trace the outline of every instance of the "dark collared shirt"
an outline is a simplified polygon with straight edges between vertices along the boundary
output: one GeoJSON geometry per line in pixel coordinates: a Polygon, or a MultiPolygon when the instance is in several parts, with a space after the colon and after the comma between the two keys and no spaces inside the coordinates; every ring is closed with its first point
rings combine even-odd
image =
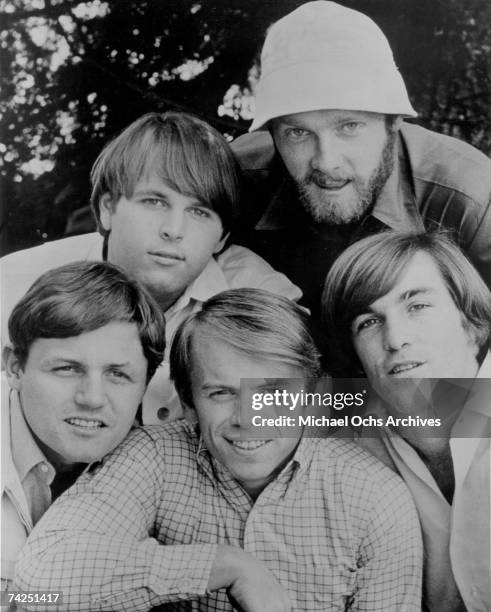
{"type": "Polygon", "coordinates": [[[337,227],[315,224],[299,203],[295,187],[274,148],[273,142],[268,132],[255,132],[241,137],[231,144],[245,174],[244,216],[240,231],[235,241],[246,245],[262,256],[276,268],[286,274],[304,292],[304,304],[310,308],[315,318],[319,311],[322,288],[327,273],[337,256],[350,244],[370,234],[390,228],[402,231],[420,231],[439,227],[449,230],[457,242],[470,258],[489,286],[491,286],[491,160],[474,148],[459,140],[430,131],[416,125],[402,124],[397,141],[397,157],[393,172],[381,192],[370,215],[360,222],[337,227]]]}

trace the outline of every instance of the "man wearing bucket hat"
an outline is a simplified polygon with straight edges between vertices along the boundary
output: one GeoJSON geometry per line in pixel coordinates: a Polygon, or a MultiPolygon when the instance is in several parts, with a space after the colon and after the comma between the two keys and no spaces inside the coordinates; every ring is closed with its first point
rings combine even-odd
{"type": "Polygon", "coordinates": [[[305,302],[316,316],[318,312],[323,281],[333,261],[350,244],[365,236],[388,228],[410,232],[442,227],[450,231],[489,285],[491,280],[491,160],[466,143],[404,122],[404,118],[418,116],[409,100],[403,80],[395,64],[388,41],[375,23],[365,15],[330,1],[318,0],[305,3],[269,28],[261,57],[261,76],[257,87],[255,118],[248,134],[233,142],[233,148],[245,174],[243,231],[240,240],[260,254],[303,289],[305,302]]]}

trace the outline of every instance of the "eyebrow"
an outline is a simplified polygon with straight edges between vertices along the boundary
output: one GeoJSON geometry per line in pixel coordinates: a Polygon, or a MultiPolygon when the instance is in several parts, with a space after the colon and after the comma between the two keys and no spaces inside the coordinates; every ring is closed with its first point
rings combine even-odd
{"type": "Polygon", "coordinates": [[[56,355],[55,353],[55,355],[48,357],[45,358],[44,363],[50,364],[53,363],[58,362],[62,362],[74,364],[80,364],[81,362],[75,359],[61,355],[56,355]]]}
{"type": "MultiPolygon", "coordinates": [[[[301,117],[297,117],[294,115],[290,116],[285,116],[279,117],[274,121],[277,121],[279,125],[296,127],[308,130],[309,128],[305,126],[303,122],[301,117]]],[[[331,117],[332,124],[333,123],[347,122],[351,121],[356,122],[361,122],[366,120],[366,118],[363,114],[362,116],[354,115],[348,112],[339,111],[339,114],[331,117]]]]}
{"type": "Polygon", "coordinates": [[[414,288],[401,293],[398,299],[401,302],[411,298],[418,295],[423,295],[427,294],[434,293],[434,289],[430,287],[421,287],[417,288],[414,288]]]}
{"type": "Polygon", "coordinates": [[[219,382],[215,382],[213,383],[204,383],[201,387],[202,390],[219,389],[217,388],[233,391],[237,389],[231,385],[227,385],[219,382]]]}
{"type": "MultiPolygon", "coordinates": [[[[398,296],[397,301],[400,303],[419,295],[425,295],[434,293],[436,291],[431,287],[422,287],[405,290],[398,296]]],[[[372,308],[373,303],[362,310],[355,315],[352,320],[353,322],[357,318],[364,315],[369,314],[376,313],[372,308]]],[[[379,297],[374,301],[378,301],[379,297]]]]}
{"type": "MultiPolygon", "coordinates": [[[[78,360],[72,358],[59,355],[55,355],[55,356],[47,358],[43,363],[48,366],[57,364],[58,363],[63,363],[72,365],[85,366],[87,365],[86,362],[78,360]]],[[[103,367],[127,368],[131,368],[132,364],[129,362],[123,362],[121,363],[115,362],[111,363],[103,364],[103,367]]]]}

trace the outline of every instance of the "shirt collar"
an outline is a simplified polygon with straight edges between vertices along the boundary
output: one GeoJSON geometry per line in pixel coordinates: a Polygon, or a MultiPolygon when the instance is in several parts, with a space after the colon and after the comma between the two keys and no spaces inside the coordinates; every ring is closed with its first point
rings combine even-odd
{"type": "Polygon", "coordinates": [[[490,392],[491,388],[491,354],[489,351],[480,367],[473,384],[469,391],[469,395],[463,410],[465,414],[472,412],[491,419],[491,396],[490,392]]]}
{"type": "Polygon", "coordinates": [[[412,192],[409,171],[402,157],[401,153],[395,156],[394,167],[381,191],[377,199],[371,215],[383,223],[391,229],[401,231],[420,231],[424,230],[424,226],[416,206],[414,194],[412,192]]]}
{"type": "Polygon", "coordinates": [[[479,369],[477,376],[478,379],[484,378],[491,379],[491,352],[488,352],[482,363],[480,368],[479,369]]]}
{"type": "Polygon", "coordinates": [[[221,268],[213,256],[209,261],[199,276],[188,286],[184,292],[178,299],[166,312],[167,316],[183,309],[192,301],[203,302],[209,299],[215,295],[229,288],[227,281],[221,268]]]}
{"type": "Polygon", "coordinates": [[[52,481],[55,475],[55,471],[42,452],[36,443],[28,427],[22,411],[19,395],[17,391],[12,389],[10,393],[11,433],[12,457],[21,482],[34,467],[41,463],[45,464],[49,469],[49,481],[52,481]]]}
{"type": "MultiPolygon", "coordinates": [[[[200,434],[199,423],[191,426],[193,429],[193,435],[199,436],[199,440],[196,455],[198,464],[207,469],[211,465],[215,476],[219,478],[223,483],[230,485],[233,481],[238,487],[239,485],[225,466],[215,459],[208,450],[200,434]]],[[[279,479],[283,475],[287,474],[299,468],[299,472],[305,470],[310,462],[313,452],[314,440],[302,437],[297,447],[293,456],[276,478],[279,479]]]]}
{"type": "Polygon", "coordinates": [[[97,261],[106,260],[105,253],[105,245],[107,241],[101,234],[97,233],[93,233],[94,240],[90,247],[86,257],[87,260],[92,260],[97,261]]]}
{"type": "MultiPolygon", "coordinates": [[[[421,231],[425,228],[417,209],[410,176],[410,169],[404,158],[400,137],[398,143],[398,153],[395,157],[394,167],[377,199],[371,215],[393,230],[407,231],[421,231]]],[[[296,220],[299,215],[298,196],[293,182],[284,169],[284,174],[265,211],[254,228],[258,230],[280,230],[294,226],[296,220]]]]}

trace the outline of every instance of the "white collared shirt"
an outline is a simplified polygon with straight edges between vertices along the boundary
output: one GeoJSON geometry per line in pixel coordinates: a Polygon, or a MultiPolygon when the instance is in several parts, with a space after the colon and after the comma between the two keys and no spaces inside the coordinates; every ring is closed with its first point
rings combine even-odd
{"type": "Polygon", "coordinates": [[[55,476],[55,469],[48,461],[34,440],[23,415],[17,391],[9,389],[4,373],[2,373],[1,381],[2,439],[2,481],[1,485],[2,495],[2,541],[1,568],[2,580],[7,580],[13,577],[13,568],[19,551],[33,527],[51,504],[51,493],[50,486],[55,476]]]}
{"type": "Polygon", "coordinates": [[[490,541],[490,475],[491,453],[490,443],[491,427],[491,356],[488,355],[480,368],[473,388],[459,418],[453,426],[450,438],[450,448],[455,478],[454,496],[451,505],[444,497],[428,468],[413,447],[396,432],[388,428],[381,428],[379,438],[360,437],[358,442],[401,475],[412,494],[418,510],[425,547],[425,602],[430,610],[437,612],[448,609],[457,586],[468,612],[489,612],[491,603],[490,541]]]}

